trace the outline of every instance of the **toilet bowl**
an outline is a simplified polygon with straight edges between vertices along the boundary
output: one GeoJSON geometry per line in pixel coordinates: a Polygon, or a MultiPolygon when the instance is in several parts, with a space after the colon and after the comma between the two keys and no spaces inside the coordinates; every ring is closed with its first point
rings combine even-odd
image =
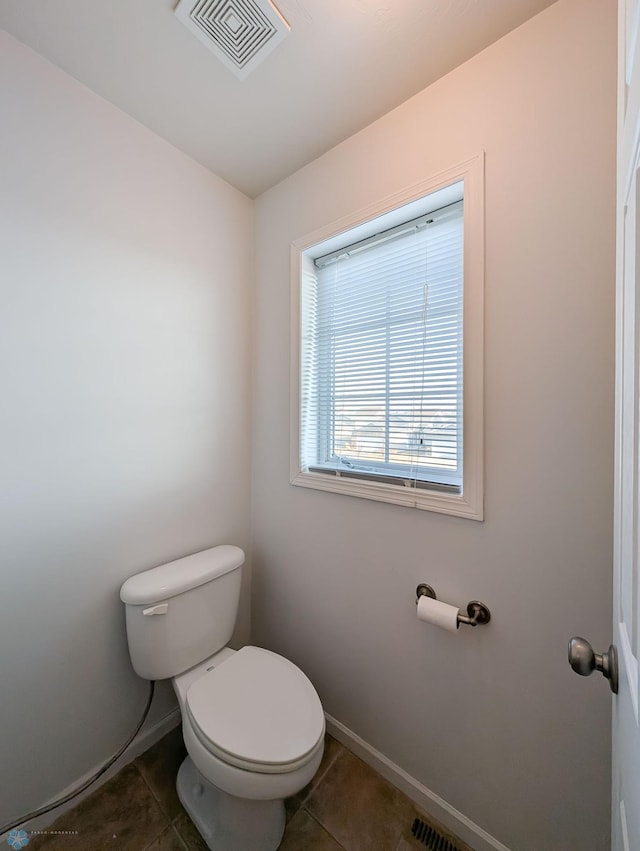
{"type": "Polygon", "coordinates": [[[283,834],[285,825],[284,798],[294,795],[310,782],[322,759],[325,727],[322,705],[312,684],[299,668],[282,656],[251,645],[235,651],[225,646],[235,623],[244,555],[238,547],[216,547],[129,578],[120,591],[126,607],[127,631],[131,659],[137,673],[149,679],[171,678],[181,711],[183,735],[188,755],[178,772],[177,789],[181,801],[211,851],[276,851],[283,834]]]}

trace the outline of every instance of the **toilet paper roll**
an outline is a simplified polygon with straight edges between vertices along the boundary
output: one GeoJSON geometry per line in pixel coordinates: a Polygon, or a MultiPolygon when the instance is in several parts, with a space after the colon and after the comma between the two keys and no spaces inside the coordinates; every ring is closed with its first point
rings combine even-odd
{"type": "Polygon", "coordinates": [[[459,613],[459,608],[454,606],[426,596],[421,596],[418,601],[417,606],[417,615],[420,620],[430,623],[454,633],[458,631],[458,625],[457,617],[459,613]]]}

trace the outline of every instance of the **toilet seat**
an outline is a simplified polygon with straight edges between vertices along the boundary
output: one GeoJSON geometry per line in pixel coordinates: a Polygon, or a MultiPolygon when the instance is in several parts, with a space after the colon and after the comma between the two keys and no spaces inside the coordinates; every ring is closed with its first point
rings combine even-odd
{"type": "Polygon", "coordinates": [[[282,773],[296,770],[311,759],[324,735],[324,716],[319,698],[312,684],[299,668],[283,657],[260,648],[247,646],[193,682],[187,690],[185,705],[193,731],[203,746],[222,761],[245,770],[263,773],[282,773]]]}

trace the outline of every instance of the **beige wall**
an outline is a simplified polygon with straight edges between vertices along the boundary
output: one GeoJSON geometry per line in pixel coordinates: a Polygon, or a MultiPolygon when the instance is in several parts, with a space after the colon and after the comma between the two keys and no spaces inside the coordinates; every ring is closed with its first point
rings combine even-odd
{"type": "MultiPolygon", "coordinates": [[[[249,544],[250,301],[252,293],[252,202],[7,35],[0,33],[0,255],[1,261],[0,356],[2,375],[0,471],[0,684],[0,824],[42,804],[112,754],[128,735],[144,707],[147,685],[133,674],[128,657],[119,587],[128,574],[220,542],[249,544]]],[[[175,706],[168,682],[160,690],[151,718],[156,721],[175,706]]],[[[249,634],[245,607],[239,637],[249,634]]]]}
{"type": "Polygon", "coordinates": [[[594,851],[608,847],[610,694],[603,681],[578,679],[566,664],[566,641],[573,634],[585,634],[597,648],[608,646],[611,636],[615,118],[615,4],[598,0],[562,0],[429,88],[257,199],[257,282],[253,460],[254,640],[291,657],[312,677],[329,714],[513,851],[594,851]],[[289,246],[291,241],[483,150],[486,154],[485,523],[481,523],[294,487],[289,484],[289,246]],[[452,636],[415,620],[414,592],[419,581],[430,582],[444,601],[486,600],[494,615],[489,627],[452,636]]]}

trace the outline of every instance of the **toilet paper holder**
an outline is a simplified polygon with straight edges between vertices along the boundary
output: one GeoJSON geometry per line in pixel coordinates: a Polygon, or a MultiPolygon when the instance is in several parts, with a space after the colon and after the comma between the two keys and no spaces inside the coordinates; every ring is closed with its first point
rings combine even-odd
{"type": "MultiPolygon", "coordinates": [[[[472,600],[467,605],[467,616],[460,613],[457,616],[458,624],[464,624],[472,626],[484,625],[490,622],[491,616],[489,608],[482,601],[472,600]]],[[[433,599],[437,599],[434,589],[428,584],[421,583],[417,586],[416,593],[416,605],[422,596],[427,596],[433,599]]]]}

